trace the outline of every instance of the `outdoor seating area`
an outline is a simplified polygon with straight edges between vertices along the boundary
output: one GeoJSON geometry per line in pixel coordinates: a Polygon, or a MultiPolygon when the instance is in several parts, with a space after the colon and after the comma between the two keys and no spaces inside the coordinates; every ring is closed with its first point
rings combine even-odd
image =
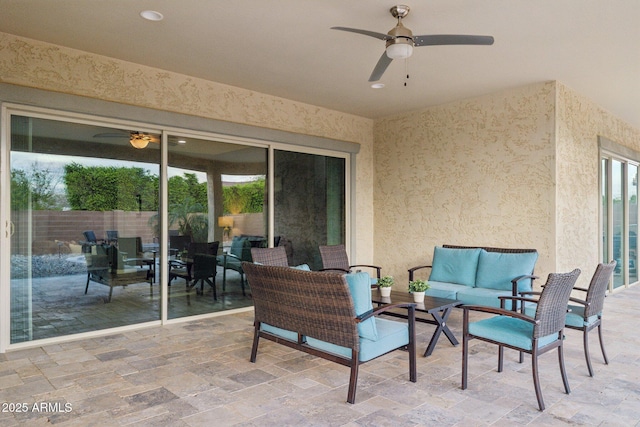
{"type": "MultiPolygon", "coordinates": [[[[606,322],[603,326],[607,340],[608,366],[594,354],[594,377],[589,376],[585,366],[581,331],[565,330],[564,355],[571,393],[565,395],[558,371],[558,359],[552,355],[540,358],[540,379],[546,406],[545,412],[539,411],[531,381],[531,364],[518,362],[518,352],[505,351],[503,373],[496,373],[496,346],[476,340],[470,340],[471,363],[468,388],[460,389],[461,348],[441,344],[430,357],[417,357],[417,383],[410,383],[407,374],[409,360],[405,351],[395,351],[361,366],[356,404],[345,404],[350,368],[265,340],[254,364],[249,361],[254,331],[252,312],[179,323],[0,354],[0,371],[4,372],[0,397],[4,401],[70,403],[72,411],[52,413],[0,413],[0,424],[7,425],[71,424],[76,425],[211,425],[213,419],[217,425],[623,425],[636,425],[640,417],[640,398],[636,389],[640,379],[640,343],[628,333],[628,327],[635,322],[640,287],[636,286],[624,292],[611,295],[605,299],[606,322]]],[[[462,337],[462,310],[454,310],[447,323],[457,337],[462,337]]],[[[417,342],[427,342],[434,327],[418,324],[416,330],[417,342]]]]}

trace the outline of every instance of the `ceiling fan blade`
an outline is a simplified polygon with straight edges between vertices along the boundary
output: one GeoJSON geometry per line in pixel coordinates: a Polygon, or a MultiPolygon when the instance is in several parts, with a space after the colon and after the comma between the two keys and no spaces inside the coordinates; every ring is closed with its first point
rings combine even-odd
{"type": "Polygon", "coordinates": [[[331,29],[339,30],[361,34],[385,41],[386,41],[392,38],[387,34],[380,33],[371,31],[351,28],[345,27],[331,27],[331,29]]]}
{"type": "Polygon", "coordinates": [[[452,35],[442,34],[440,35],[421,35],[413,37],[415,47],[416,46],[452,45],[492,45],[495,39],[491,36],[467,35],[452,35]]]}
{"type": "Polygon", "coordinates": [[[392,62],[392,59],[388,57],[385,50],[380,58],[373,71],[369,79],[370,82],[377,81],[380,79],[390,63],[392,62]]]}

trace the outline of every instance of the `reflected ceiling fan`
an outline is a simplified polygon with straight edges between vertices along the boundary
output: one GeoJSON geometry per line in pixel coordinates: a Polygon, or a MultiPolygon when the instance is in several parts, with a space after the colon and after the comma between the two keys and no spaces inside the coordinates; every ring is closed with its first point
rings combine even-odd
{"type": "Polygon", "coordinates": [[[402,19],[407,16],[410,10],[409,6],[403,5],[395,5],[390,10],[391,15],[397,19],[397,25],[386,34],[365,30],[343,27],[330,27],[333,29],[361,34],[385,41],[386,43],[386,49],[380,58],[373,71],[369,79],[370,82],[379,80],[393,59],[405,59],[411,56],[413,52],[413,47],[444,45],[491,45],[495,42],[493,36],[447,34],[429,35],[422,35],[414,36],[411,30],[405,27],[402,23],[402,19]]]}
{"type": "MultiPolygon", "coordinates": [[[[131,145],[135,148],[141,149],[146,148],[149,142],[160,144],[159,135],[155,134],[137,131],[123,131],[119,132],[107,132],[95,134],[93,138],[115,138],[128,139],[131,145]]],[[[170,137],[169,142],[170,145],[175,145],[178,141],[170,137]]]]}

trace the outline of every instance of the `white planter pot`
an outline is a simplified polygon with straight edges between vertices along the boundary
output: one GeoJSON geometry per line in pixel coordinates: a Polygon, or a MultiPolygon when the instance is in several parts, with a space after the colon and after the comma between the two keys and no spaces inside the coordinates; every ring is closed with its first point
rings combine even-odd
{"type": "Polygon", "coordinates": [[[414,302],[421,303],[424,301],[425,294],[424,290],[423,292],[414,292],[412,293],[414,301],[414,302]]]}
{"type": "Polygon", "coordinates": [[[379,288],[380,292],[380,295],[383,297],[389,297],[391,292],[391,287],[381,287],[379,288]]]}

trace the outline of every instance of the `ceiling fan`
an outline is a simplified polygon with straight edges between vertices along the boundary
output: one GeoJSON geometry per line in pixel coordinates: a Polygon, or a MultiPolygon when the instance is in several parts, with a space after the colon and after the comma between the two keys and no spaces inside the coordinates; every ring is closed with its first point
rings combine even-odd
{"type": "Polygon", "coordinates": [[[386,49],[380,58],[373,71],[369,79],[370,82],[379,80],[393,59],[405,59],[411,56],[413,52],[413,47],[441,45],[491,45],[495,42],[493,36],[447,34],[429,35],[422,35],[414,36],[411,30],[405,27],[402,23],[402,19],[407,16],[410,10],[409,6],[403,5],[396,5],[391,8],[390,12],[394,18],[397,18],[397,25],[386,34],[365,30],[343,27],[331,27],[331,29],[357,33],[376,38],[386,42],[386,49]]]}

